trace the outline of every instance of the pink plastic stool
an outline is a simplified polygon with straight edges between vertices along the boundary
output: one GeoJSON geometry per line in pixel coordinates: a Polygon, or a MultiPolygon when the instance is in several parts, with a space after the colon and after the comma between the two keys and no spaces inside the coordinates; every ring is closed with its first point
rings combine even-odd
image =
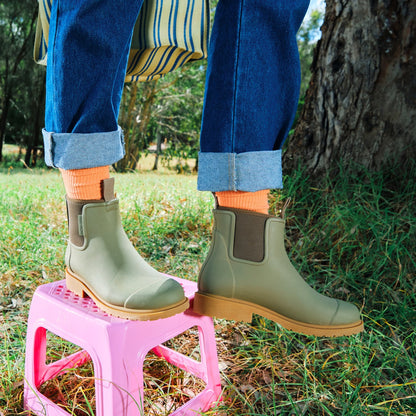
{"type": "MultiPolygon", "coordinates": [[[[101,311],[90,298],[81,298],[66,289],[65,280],[40,286],[34,294],[29,315],[26,348],[24,401],[25,408],[38,415],[49,416],[69,416],[67,412],[39,392],[38,388],[46,381],[52,379],[68,370],[84,364],[91,359],[93,363],[95,382],[96,416],[136,416],[143,415],[143,363],[149,351],[153,352],[175,366],[202,379],[206,384],[205,389],[172,413],[171,415],[194,415],[209,409],[220,399],[221,387],[213,322],[211,318],[194,314],[191,309],[169,318],[153,321],[131,321],[112,317],[101,311]],[[201,361],[197,361],[161,344],[195,326],[198,327],[201,361]],[[80,351],[50,364],[46,364],[46,330],[64,339],[81,347],[80,351]]],[[[196,287],[196,283],[174,277],[183,287],[186,295],[192,303],[196,287]]]]}

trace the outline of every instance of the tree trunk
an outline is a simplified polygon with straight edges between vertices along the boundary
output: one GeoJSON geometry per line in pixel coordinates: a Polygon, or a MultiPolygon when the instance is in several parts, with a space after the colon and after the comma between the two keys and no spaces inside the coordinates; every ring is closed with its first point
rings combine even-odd
{"type": "MultiPolygon", "coordinates": [[[[135,106],[137,98],[138,84],[137,82],[132,84],[127,108],[126,114],[122,115],[124,135],[125,149],[126,154],[125,154],[124,158],[115,163],[115,169],[120,172],[125,172],[128,167],[132,150],[134,146],[134,132],[136,123],[135,118],[135,106]]],[[[127,100],[125,90],[123,93],[124,95],[123,100],[127,100]]]]}
{"type": "Polygon", "coordinates": [[[7,94],[6,94],[3,101],[3,108],[0,117],[0,162],[2,161],[3,157],[3,148],[4,138],[6,133],[7,119],[10,106],[11,97],[7,94]]]}
{"type": "Polygon", "coordinates": [[[152,170],[156,170],[158,169],[158,165],[159,157],[161,153],[162,149],[162,136],[159,130],[156,133],[157,144],[156,145],[156,151],[154,165],[152,170]]]}
{"type": "Polygon", "coordinates": [[[39,147],[40,149],[41,127],[44,122],[44,118],[45,98],[46,90],[45,75],[47,74],[42,74],[40,81],[36,83],[39,84],[38,95],[36,100],[33,100],[33,105],[35,109],[33,113],[32,122],[32,133],[29,139],[26,144],[25,163],[26,167],[27,166],[35,167],[37,160],[39,147]]]}
{"type": "Polygon", "coordinates": [[[125,144],[125,154],[124,158],[117,162],[114,166],[117,171],[122,172],[130,170],[135,170],[142,151],[144,150],[146,142],[146,133],[150,119],[152,107],[157,93],[156,86],[158,81],[150,81],[145,83],[143,88],[140,89],[142,104],[141,102],[139,114],[138,115],[136,106],[138,90],[138,83],[133,83],[130,92],[130,98],[127,113],[127,117],[122,117],[123,124],[119,123],[125,132],[124,138],[125,144]],[[137,122],[137,115],[141,121],[137,122]]]}
{"type": "Polygon", "coordinates": [[[304,166],[311,178],[318,178],[329,169],[335,168],[341,159],[347,170],[354,169],[355,162],[371,170],[380,170],[384,165],[393,161],[403,163],[410,158],[416,158],[416,0],[328,0],[322,32],[322,37],[317,46],[312,67],[312,77],[298,125],[285,153],[283,166],[288,173],[300,163],[304,166]]]}

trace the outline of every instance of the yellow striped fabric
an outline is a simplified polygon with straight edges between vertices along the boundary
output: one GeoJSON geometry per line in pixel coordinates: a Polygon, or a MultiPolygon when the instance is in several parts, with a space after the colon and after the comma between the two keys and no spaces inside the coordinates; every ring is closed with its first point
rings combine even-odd
{"type": "MultiPolygon", "coordinates": [[[[206,58],[208,46],[209,14],[209,7],[208,0],[145,0],[134,29],[125,82],[154,80],[167,73],[179,68],[188,61],[206,58]]],[[[49,23],[52,4],[52,0],[39,0],[39,11],[34,50],[34,58],[37,63],[46,65],[47,58],[49,23]]]]}
{"type": "Polygon", "coordinates": [[[49,32],[49,24],[51,11],[52,1],[44,0],[39,0],[39,9],[37,25],[36,29],[34,51],[34,57],[35,61],[39,64],[46,65],[47,57],[48,38],[49,32]]]}

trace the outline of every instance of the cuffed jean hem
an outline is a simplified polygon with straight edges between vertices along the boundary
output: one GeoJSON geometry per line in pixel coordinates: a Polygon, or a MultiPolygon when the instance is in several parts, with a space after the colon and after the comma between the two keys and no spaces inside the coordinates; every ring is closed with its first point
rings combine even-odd
{"type": "Polygon", "coordinates": [[[215,192],[231,190],[234,191],[245,191],[252,192],[264,189],[283,188],[282,178],[281,157],[281,150],[269,151],[247,152],[237,154],[233,153],[200,152],[198,162],[198,190],[215,192]]]}
{"type": "Polygon", "coordinates": [[[48,166],[65,169],[82,169],[110,165],[121,159],[124,155],[124,137],[120,126],[118,130],[110,132],[84,133],[55,133],[42,130],[44,142],[44,146],[45,162],[48,166]]]}

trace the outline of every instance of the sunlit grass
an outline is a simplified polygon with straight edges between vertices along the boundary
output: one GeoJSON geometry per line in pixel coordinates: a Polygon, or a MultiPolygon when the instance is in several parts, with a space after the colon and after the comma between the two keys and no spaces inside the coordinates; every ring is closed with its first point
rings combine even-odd
{"type": "MultiPolygon", "coordinates": [[[[208,414],[225,415],[414,415],[416,407],[416,267],[414,254],[416,238],[416,167],[412,166],[406,169],[387,169],[378,175],[362,172],[354,176],[341,174],[332,182],[325,180],[318,186],[311,186],[301,170],[285,181],[285,191],[271,196],[273,210],[278,212],[289,195],[291,202],[286,212],[287,228],[287,246],[292,259],[307,281],[323,293],[356,303],[363,311],[366,331],[360,335],[336,339],[308,337],[291,333],[260,317],[256,317],[251,325],[216,320],[217,341],[224,391],[224,401],[208,414]]],[[[22,413],[25,327],[31,297],[38,284],[63,278],[66,225],[64,190],[58,173],[49,171],[20,171],[14,168],[14,172],[0,174],[0,251],[1,255],[0,334],[0,414],[10,416],[22,413]]],[[[133,244],[152,265],[162,271],[195,281],[199,268],[209,247],[212,199],[210,193],[196,193],[196,176],[166,173],[159,174],[146,172],[115,175],[124,226],[133,244]]],[[[81,406],[80,414],[89,414],[88,403],[94,406],[94,393],[91,387],[92,369],[87,367],[60,380],[57,387],[68,396],[68,406],[81,406]]],[[[180,378],[172,368],[155,391],[160,393],[160,401],[170,406],[179,393],[172,387],[180,378]],[[174,396],[162,396],[175,391],[174,396]]],[[[149,361],[149,384],[157,383],[159,363],[152,357],[149,361]]],[[[52,341],[50,355],[59,356],[66,348],[52,341]]]]}

